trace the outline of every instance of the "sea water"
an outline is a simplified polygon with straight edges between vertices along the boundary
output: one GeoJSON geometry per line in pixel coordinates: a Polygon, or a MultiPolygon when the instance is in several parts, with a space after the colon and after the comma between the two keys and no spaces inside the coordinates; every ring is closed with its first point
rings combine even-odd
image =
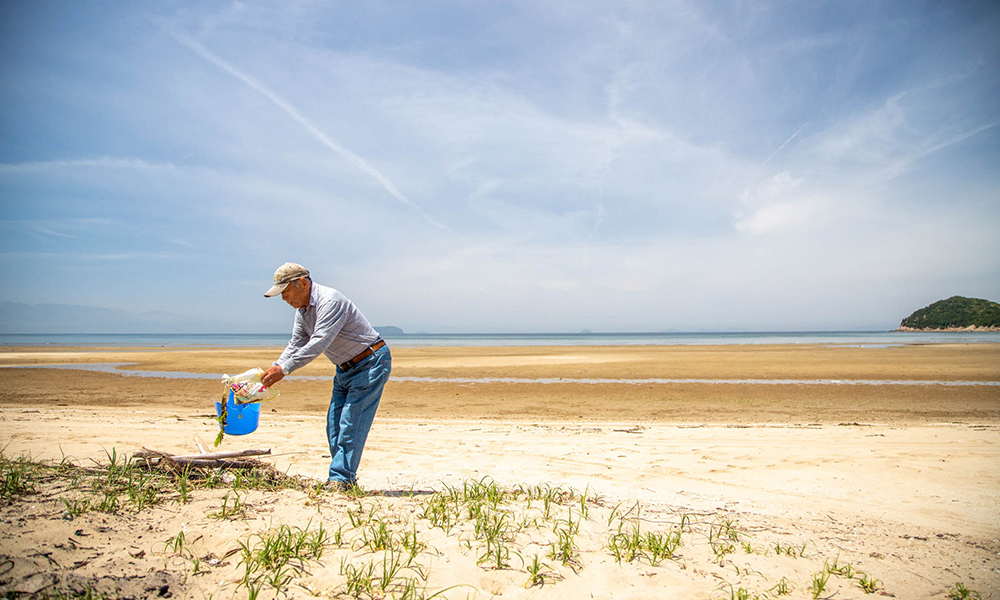
{"type": "MultiPolygon", "coordinates": [[[[529,346],[696,345],[808,344],[883,347],[915,344],[1000,343],[1000,332],[980,331],[958,332],[835,331],[797,332],[663,332],[641,333],[413,333],[383,336],[392,347],[468,346],[529,346]]],[[[90,346],[113,347],[283,347],[289,342],[288,333],[220,334],[160,334],[0,334],[0,346],[90,346]]]]}

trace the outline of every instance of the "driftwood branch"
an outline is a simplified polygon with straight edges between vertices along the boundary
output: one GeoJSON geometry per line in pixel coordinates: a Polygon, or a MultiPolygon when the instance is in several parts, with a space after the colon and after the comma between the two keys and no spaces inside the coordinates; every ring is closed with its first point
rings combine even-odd
{"type": "Polygon", "coordinates": [[[180,470],[187,468],[223,468],[246,469],[260,467],[262,463],[255,460],[233,460],[249,457],[267,455],[271,453],[270,449],[253,449],[238,451],[229,451],[180,456],[143,447],[142,451],[137,452],[132,456],[137,459],[144,460],[149,467],[163,467],[180,470]]]}
{"type": "Polygon", "coordinates": [[[252,456],[269,455],[272,451],[269,449],[250,449],[239,451],[228,451],[209,453],[203,453],[195,455],[180,455],[170,457],[176,460],[181,459],[213,460],[231,458],[240,458],[252,456]]]}
{"type": "Polygon", "coordinates": [[[198,468],[252,468],[256,466],[260,466],[261,463],[256,461],[242,461],[222,459],[210,460],[203,460],[187,458],[171,457],[164,457],[163,461],[179,467],[198,468]]]}

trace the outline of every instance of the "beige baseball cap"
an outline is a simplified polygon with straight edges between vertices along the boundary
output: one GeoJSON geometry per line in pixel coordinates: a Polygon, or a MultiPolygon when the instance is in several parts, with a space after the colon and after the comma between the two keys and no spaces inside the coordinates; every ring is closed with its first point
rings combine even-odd
{"type": "Polygon", "coordinates": [[[272,297],[278,295],[286,288],[288,284],[297,279],[304,277],[308,277],[310,274],[308,270],[299,264],[286,262],[275,271],[273,279],[273,284],[264,295],[266,297],[272,297]]]}

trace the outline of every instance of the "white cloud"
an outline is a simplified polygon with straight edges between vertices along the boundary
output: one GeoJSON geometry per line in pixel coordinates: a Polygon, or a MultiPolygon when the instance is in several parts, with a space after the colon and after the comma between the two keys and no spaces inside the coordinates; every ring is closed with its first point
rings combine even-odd
{"type": "Polygon", "coordinates": [[[735,229],[743,233],[758,235],[789,233],[800,233],[818,226],[825,212],[825,203],[815,198],[808,197],[803,185],[805,180],[793,178],[789,172],[784,171],[765,180],[757,189],[744,191],[740,198],[741,208],[736,211],[735,229]]]}
{"type": "Polygon", "coordinates": [[[786,202],[778,201],[768,203],[758,209],[750,216],[737,221],[735,227],[738,231],[758,235],[791,232],[800,232],[814,225],[814,220],[821,212],[820,207],[811,202],[801,201],[792,201],[786,202]]]}

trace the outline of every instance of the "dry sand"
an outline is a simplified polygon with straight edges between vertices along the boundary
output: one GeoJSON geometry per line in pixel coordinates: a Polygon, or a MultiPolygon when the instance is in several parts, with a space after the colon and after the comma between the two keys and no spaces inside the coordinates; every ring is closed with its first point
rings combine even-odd
{"type": "MultiPolygon", "coordinates": [[[[66,492],[55,489],[8,503],[0,512],[0,591],[50,591],[92,585],[124,596],[214,598],[247,597],[236,555],[213,566],[211,561],[281,524],[342,531],[344,539],[280,592],[286,597],[335,597],[346,592],[345,565],[381,564],[384,555],[363,547],[364,527],[352,527],[349,511],[383,517],[399,535],[414,528],[427,547],[418,556],[426,596],[458,584],[439,598],[735,598],[742,588],[750,597],[812,598],[812,577],[834,561],[881,580],[879,594],[903,598],[947,598],[957,582],[989,599],[1000,596],[1000,386],[829,383],[836,381],[1000,381],[1000,348],[988,345],[889,348],[764,346],[738,347],[454,348],[394,349],[394,371],[362,461],[361,485],[372,494],[361,498],[295,491],[243,492],[246,514],[234,520],[212,519],[228,490],[198,490],[189,504],[170,501],[150,509],[66,516],[66,492]],[[509,514],[536,520],[510,540],[510,569],[476,565],[483,546],[467,520],[448,533],[421,517],[434,492],[486,477],[509,489],[547,484],[588,493],[587,518],[578,500],[558,506],[549,520],[522,499],[504,505],[509,514]],[[654,566],[643,560],[618,564],[607,546],[623,516],[646,531],[669,532],[689,516],[677,555],[654,566]],[[574,513],[580,524],[576,562],[566,565],[548,555],[561,521],[574,513]],[[528,574],[519,554],[528,564],[536,554],[548,565],[545,585],[524,588],[528,574]],[[716,554],[719,528],[730,522],[739,533],[731,553],[716,554]],[[182,530],[192,542],[189,554],[169,552],[165,542],[182,530]],[[804,548],[804,557],[776,553],[776,548],[804,548]],[[773,385],[749,380],[812,381],[773,385]],[[783,579],[792,593],[778,596],[783,579]],[[205,572],[193,573],[193,556],[205,572]]],[[[216,381],[132,377],[91,371],[21,368],[17,365],[112,362],[143,370],[222,373],[270,363],[275,349],[61,350],[10,348],[0,352],[0,380],[0,441],[8,458],[25,452],[38,459],[106,462],[106,451],[133,453],[142,447],[191,454],[195,436],[211,442],[217,429],[211,404],[221,388],[216,381]]],[[[322,479],[328,462],[322,428],[330,381],[291,379],[281,383],[282,397],[266,405],[259,430],[250,436],[225,438],[223,449],[271,448],[273,465],[290,473],[322,479]]],[[[833,575],[820,598],[867,598],[855,579],[833,575]]],[[[319,359],[302,373],[323,378],[334,371],[319,359]]]]}

